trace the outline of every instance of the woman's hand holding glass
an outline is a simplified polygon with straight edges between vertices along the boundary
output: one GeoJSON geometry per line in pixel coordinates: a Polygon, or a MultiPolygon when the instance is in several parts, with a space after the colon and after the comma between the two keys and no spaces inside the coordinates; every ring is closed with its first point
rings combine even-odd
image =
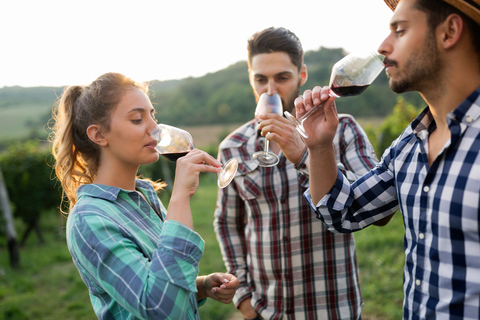
{"type": "Polygon", "coordinates": [[[201,150],[194,148],[184,156],[178,158],[175,173],[175,182],[173,187],[172,194],[178,191],[183,193],[191,197],[197,191],[199,184],[199,176],[201,172],[220,173],[222,169],[222,164],[209,154],[201,150]]]}
{"type": "MultiPolygon", "coordinates": [[[[159,123],[150,135],[158,142],[154,149],[170,161],[177,162],[181,159],[195,150],[193,139],[191,135],[186,131],[179,128],[159,123]]],[[[233,158],[227,161],[224,166],[209,155],[207,158],[203,159],[198,159],[198,164],[209,164],[216,168],[212,171],[211,169],[199,168],[200,172],[215,172],[219,174],[217,182],[220,188],[224,188],[231,182],[234,177],[238,167],[238,163],[236,159],[233,158]],[[215,169],[220,166],[220,170],[215,169]],[[216,162],[211,163],[212,159],[216,162]]],[[[208,155],[202,151],[204,155],[208,155]]],[[[197,154],[196,152],[192,156],[197,154]]]]}

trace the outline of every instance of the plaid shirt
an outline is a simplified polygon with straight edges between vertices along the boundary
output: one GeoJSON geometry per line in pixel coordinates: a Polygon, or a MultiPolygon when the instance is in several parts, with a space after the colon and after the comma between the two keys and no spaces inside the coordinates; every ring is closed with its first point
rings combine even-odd
{"type": "MultiPolygon", "coordinates": [[[[385,153],[378,167],[351,185],[340,174],[335,187],[320,201],[318,215],[328,226],[330,230],[338,232],[351,232],[365,227],[396,211],[399,205],[404,218],[406,262],[404,272],[404,319],[480,319],[480,91],[480,87],[448,115],[447,120],[451,133],[451,138],[430,167],[427,155],[429,135],[436,127],[428,107],[421,113],[385,153]]],[[[305,196],[311,201],[308,191],[305,196]]]]}
{"type": "MultiPolygon", "coordinates": [[[[214,226],[228,272],[234,274],[241,282],[234,299],[237,305],[250,296],[254,307],[264,319],[357,319],[361,313],[362,301],[358,280],[355,244],[353,236],[328,233],[302,196],[308,185],[307,152],[299,163],[294,165],[281,154],[279,164],[270,168],[260,167],[253,161],[251,155],[256,151],[263,150],[264,138],[258,135],[256,121],[251,121],[233,132],[220,146],[219,156],[221,162],[234,157],[240,162],[237,175],[229,187],[219,190],[214,226]]],[[[365,134],[352,117],[340,114],[340,122],[335,140],[338,165],[361,175],[369,171],[377,162],[372,148],[365,134]]],[[[355,178],[352,172],[347,173],[355,178]]]]}
{"type": "Polygon", "coordinates": [[[83,280],[89,289],[91,301],[95,312],[99,319],[199,319],[198,311],[196,280],[198,272],[198,264],[204,250],[204,242],[197,233],[177,222],[165,220],[165,210],[152,187],[148,182],[137,180],[136,188],[147,198],[150,206],[137,191],[128,191],[104,185],[90,184],[79,187],[77,191],[78,201],[68,217],[67,226],[67,243],[74,262],[83,280]]]}

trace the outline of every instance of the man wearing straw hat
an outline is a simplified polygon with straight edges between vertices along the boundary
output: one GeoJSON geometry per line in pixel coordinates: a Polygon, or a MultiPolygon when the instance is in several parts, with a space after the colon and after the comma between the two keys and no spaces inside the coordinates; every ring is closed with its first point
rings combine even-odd
{"type": "Polygon", "coordinates": [[[324,103],[323,109],[312,114],[303,125],[311,138],[305,139],[309,152],[310,181],[305,196],[318,216],[332,232],[348,233],[362,229],[400,209],[404,217],[405,235],[404,303],[403,308],[404,319],[480,319],[480,0],[385,0],[394,13],[390,23],[390,33],[377,50],[385,57],[384,61],[391,88],[394,92],[418,91],[428,105],[384,153],[378,166],[352,184],[335,167],[332,141],[338,121],[334,98],[329,96],[327,87],[308,90],[295,101],[297,116],[301,116],[314,105],[324,103]]]}

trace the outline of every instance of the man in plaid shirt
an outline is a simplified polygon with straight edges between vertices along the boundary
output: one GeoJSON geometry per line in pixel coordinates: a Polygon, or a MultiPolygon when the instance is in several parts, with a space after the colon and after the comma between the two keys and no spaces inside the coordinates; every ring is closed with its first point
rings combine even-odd
{"type": "MultiPolygon", "coordinates": [[[[241,281],[234,301],[245,319],[359,319],[362,301],[358,280],[355,245],[353,236],[340,234],[334,235],[326,230],[309,207],[302,195],[309,183],[308,152],[305,145],[289,120],[279,115],[264,114],[260,123],[253,119],[236,130],[220,144],[219,152],[220,162],[235,157],[239,162],[238,174],[229,186],[219,191],[215,220],[215,228],[228,272],[233,274],[241,281]],[[270,140],[270,149],[279,155],[281,161],[274,167],[260,167],[252,158],[252,154],[263,149],[265,137],[270,140]]],[[[248,42],[248,60],[250,80],[256,100],[262,93],[277,94],[281,97],[284,110],[293,111],[295,98],[299,95],[299,88],[307,81],[307,69],[303,62],[303,51],[299,39],[291,32],[283,28],[269,28],[253,35],[248,42]]],[[[365,173],[378,162],[365,133],[350,115],[342,115],[334,143],[337,163],[341,171],[353,179],[365,173]]]]}
{"type": "Polygon", "coordinates": [[[334,232],[347,233],[362,229],[400,209],[403,215],[405,228],[405,254],[403,319],[480,319],[480,0],[385,0],[390,8],[395,11],[390,23],[390,33],[377,50],[385,57],[384,62],[392,90],[398,93],[414,90],[420,92],[428,106],[405,130],[385,152],[378,166],[351,185],[336,167],[334,150],[332,144],[338,122],[333,98],[328,98],[328,88],[316,87],[313,91],[306,91],[302,99],[295,100],[297,116],[301,116],[314,105],[324,102],[323,112],[309,118],[304,124],[310,138],[306,140],[310,154],[310,187],[306,197],[330,230],[334,232]]]}

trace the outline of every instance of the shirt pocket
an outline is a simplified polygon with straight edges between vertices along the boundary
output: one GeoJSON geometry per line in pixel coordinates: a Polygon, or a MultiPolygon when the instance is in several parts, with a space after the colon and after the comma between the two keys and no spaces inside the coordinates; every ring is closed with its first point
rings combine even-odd
{"type": "Polygon", "coordinates": [[[253,161],[248,161],[239,163],[235,180],[238,190],[239,195],[243,201],[255,200],[258,199],[261,194],[262,182],[261,174],[258,168],[258,164],[253,161]]]}

